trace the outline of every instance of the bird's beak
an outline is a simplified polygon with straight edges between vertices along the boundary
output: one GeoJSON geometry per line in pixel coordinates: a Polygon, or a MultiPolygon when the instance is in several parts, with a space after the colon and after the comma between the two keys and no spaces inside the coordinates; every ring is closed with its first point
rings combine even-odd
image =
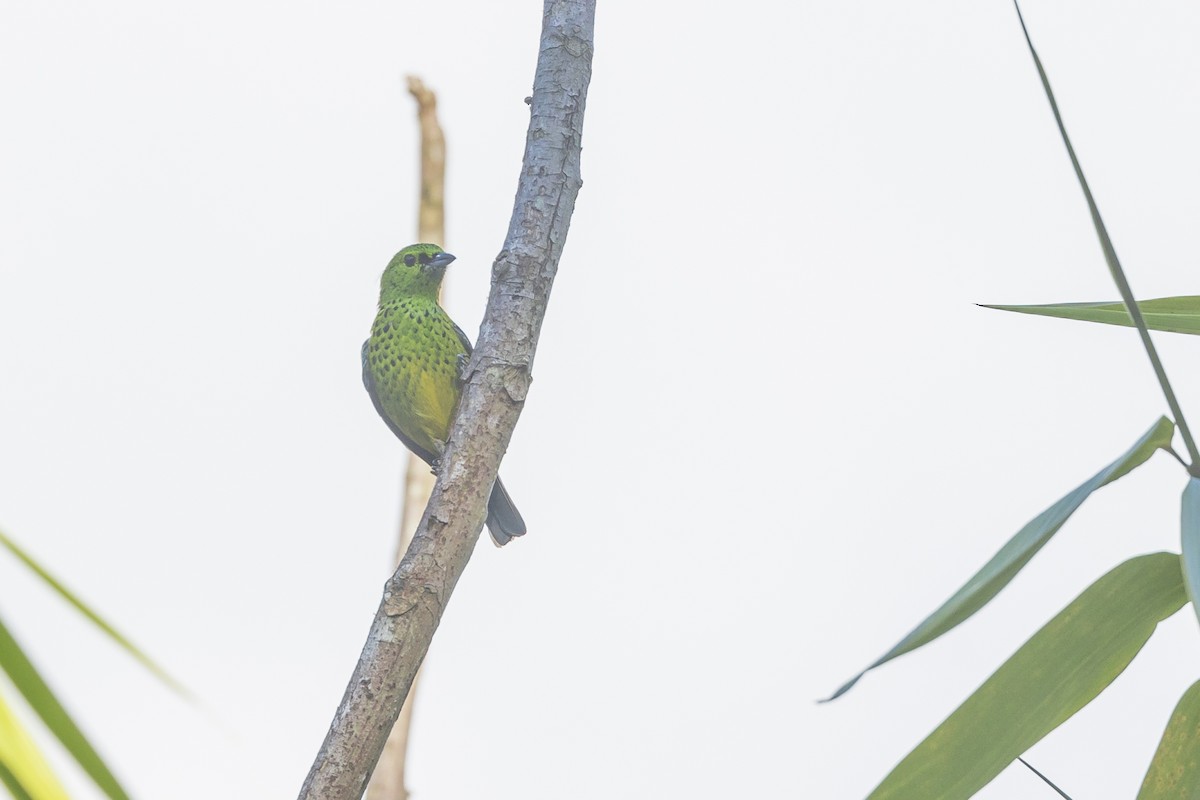
{"type": "Polygon", "coordinates": [[[454,261],[456,257],[450,253],[442,252],[430,258],[428,265],[431,267],[440,268],[444,268],[454,261]]]}

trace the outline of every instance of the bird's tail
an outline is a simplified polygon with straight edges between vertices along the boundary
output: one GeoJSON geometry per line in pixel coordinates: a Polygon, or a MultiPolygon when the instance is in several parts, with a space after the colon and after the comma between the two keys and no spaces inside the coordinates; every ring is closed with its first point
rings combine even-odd
{"type": "Polygon", "coordinates": [[[493,539],[497,546],[502,546],[506,544],[513,538],[526,534],[526,525],[499,478],[498,477],[491,491],[488,507],[488,515],[486,524],[493,539]]]}

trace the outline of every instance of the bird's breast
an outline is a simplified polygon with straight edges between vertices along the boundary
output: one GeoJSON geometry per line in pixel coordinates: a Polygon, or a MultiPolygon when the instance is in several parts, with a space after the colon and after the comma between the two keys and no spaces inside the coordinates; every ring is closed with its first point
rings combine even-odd
{"type": "Polygon", "coordinates": [[[384,412],[395,425],[417,444],[434,453],[440,453],[448,434],[450,420],[459,395],[457,357],[465,351],[448,316],[435,304],[412,301],[400,301],[381,308],[373,325],[368,344],[367,359],[384,412]]]}

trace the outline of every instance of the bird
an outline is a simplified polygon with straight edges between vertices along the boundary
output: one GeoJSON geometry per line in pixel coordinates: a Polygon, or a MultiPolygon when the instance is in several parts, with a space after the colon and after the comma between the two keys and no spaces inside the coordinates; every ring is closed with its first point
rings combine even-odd
{"type": "MultiPolygon", "coordinates": [[[[361,352],[363,382],[375,408],[390,430],[409,450],[436,470],[448,437],[452,416],[461,393],[460,369],[472,352],[472,343],[438,303],[438,294],[447,266],[457,258],[436,245],[423,243],[407,246],[395,254],[382,274],[377,314],[361,352]]],[[[486,524],[496,545],[501,546],[526,533],[526,525],[498,476],[491,490],[486,524]]]]}

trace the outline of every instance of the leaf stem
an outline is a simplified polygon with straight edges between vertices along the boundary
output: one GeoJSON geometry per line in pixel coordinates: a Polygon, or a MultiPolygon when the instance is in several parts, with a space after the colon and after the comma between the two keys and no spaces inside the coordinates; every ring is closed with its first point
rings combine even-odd
{"type": "Polygon", "coordinates": [[[1017,0],[1013,1],[1031,55],[1033,59],[1060,133],[1088,205],[1092,220],[1111,274],[1138,332],[1192,462],[1184,465],[1192,476],[1200,477],[1200,454],[1153,343],[1140,309],[1135,300],[1128,281],[1118,259],[1065,127],[1046,73],[1033,45],[1017,0]]]}
{"type": "Polygon", "coordinates": [[[1021,757],[1018,757],[1018,760],[1051,788],[1061,796],[1067,800],[1071,800],[1070,796],[1068,795],[1039,771],[1021,757]]]}

